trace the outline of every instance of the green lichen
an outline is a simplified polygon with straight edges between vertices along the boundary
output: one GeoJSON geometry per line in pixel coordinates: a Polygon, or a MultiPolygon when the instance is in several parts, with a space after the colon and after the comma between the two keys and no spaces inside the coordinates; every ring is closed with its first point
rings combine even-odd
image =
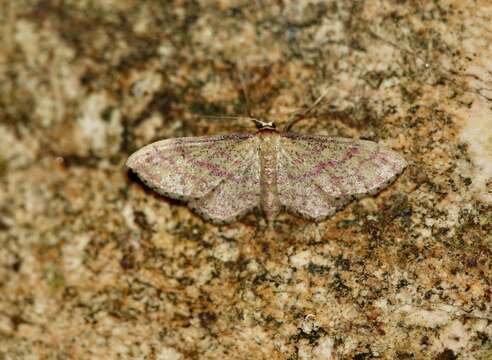
{"type": "Polygon", "coordinates": [[[310,273],[314,275],[319,275],[321,276],[327,273],[330,269],[330,267],[323,265],[316,264],[312,262],[309,262],[308,267],[309,274],[310,273]]]}
{"type": "Polygon", "coordinates": [[[47,263],[44,269],[44,276],[47,283],[51,289],[51,290],[55,292],[61,289],[65,286],[65,279],[62,272],[57,265],[51,262],[47,263]]]}

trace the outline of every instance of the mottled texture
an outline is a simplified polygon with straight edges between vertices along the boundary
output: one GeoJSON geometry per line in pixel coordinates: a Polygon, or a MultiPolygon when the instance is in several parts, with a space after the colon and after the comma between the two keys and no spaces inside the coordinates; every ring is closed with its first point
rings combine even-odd
{"type": "Polygon", "coordinates": [[[27,360],[103,359],[114,360],[290,359],[489,360],[492,356],[492,25],[492,2],[481,0],[396,1],[392,0],[339,1],[153,0],[0,0],[0,359],[27,360]],[[402,155],[409,165],[390,187],[374,196],[354,201],[326,221],[317,223],[281,212],[270,230],[254,212],[231,224],[218,226],[202,219],[181,203],[159,195],[141,184],[124,166],[129,154],[160,139],[254,132],[254,126],[247,119],[206,117],[210,115],[251,115],[284,127],[290,113],[307,108],[323,93],[327,95],[308,118],[292,127],[294,133],[371,140],[402,155]]]}
{"type": "Polygon", "coordinates": [[[279,184],[278,189],[281,202],[289,210],[315,220],[323,219],[329,216],[355,196],[361,196],[366,194],[375,193],[388,185],[406,166],[406,162],[401,155],[381,145],[368,141],[339,138],[331,138],[324,136],[291,134],[287,134],[281,138],[278,151],[279,167],[279,184]]]}
{"type": "Polygon", "coordinates": [[[194,137],[163,140],[148,145],[131,155],[125,164],[134,171],[145,183],[159,193],[173,198],[188,201],[190,206],[206,218],[218,222],[229,222],[247,213],[259,205],[260,199],[260,176],[259,139],[253,135],[243,134],[233,134],[224,136],[194,137]]]}
{"type": "Polygon", "coordinates": [[[331,215],[353,197],[375,192],[385,187],[405,168],[406,162],[400,155],[391,150],[372,142],[322,136],[313,136],[279,132],[268,129],[261,129],[255,134],[233,134],[224,136],[171,139],[150,144],[130,156],[126,164],[131,169],[149,186],[159,193],[178,199],[189,201],[189,205],[210,220],[218,222],[230,222],[260,207],[269,220],[274,220],[283,206],[290,211],[313,220],[322,220],[331,215]]]}

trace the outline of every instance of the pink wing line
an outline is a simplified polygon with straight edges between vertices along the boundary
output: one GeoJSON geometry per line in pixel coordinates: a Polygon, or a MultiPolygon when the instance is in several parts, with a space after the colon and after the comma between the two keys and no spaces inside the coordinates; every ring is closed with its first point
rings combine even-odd
{"type": "Polygon", "coordinates": [[[256,151],[252,152],[249,160],[249,164],[245,162],[245,167],[237,170],[237,176],[233,178],[225,178],[204,196],[198,199],[191,200],[188,205],[206,218],[218,223],[227,223],[237,219],[256,208],[260,206],[260,167],[259,154],[255,146],[256,151]]]}
{"type": "Polygon", "coordinates": [[[331,215],[348,202],[355,196],[375,193],[389,185],[406,166],[406,162],[402,156],[392,150],[371,141],[327,137],[320,135],[306,135],[287,133],[282,135],[280,142],[279,155],[279,174],[278,186],[280,201],[288,210],[316,220],[321,220],[331,215]]]}
{"type": "Polygon", "coordinates": [[[126,163],[127,167],[131,169],[141,178],[144,183],[159,193],[173,198],[190,201],[189,205],[210,219],[219,222],[227,222],[247,212],[259,204],[259,165],[257,139],[251,134],[230,134],[226,135],[180,138],[163,140],[147,145],[130,156],[126,163]]]}

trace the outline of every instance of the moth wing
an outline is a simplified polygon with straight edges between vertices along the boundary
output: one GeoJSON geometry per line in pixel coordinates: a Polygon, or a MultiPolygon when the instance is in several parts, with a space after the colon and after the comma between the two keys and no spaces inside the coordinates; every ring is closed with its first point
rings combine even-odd
{"type": "Polygon", "coordinates": [[[254,161],[256,138],[250,134],[231,134],[227,135],[177,138],[168,139],[152,143],[142,148],[131,155],[125,165],[132,170],[141,178],[144,183],[159,193],[176,199],[187,200],[202,198],[222,184],[238,183],[239,179],[238,175],[254,161]]]}
{"type": "Polygon", "coordinates": [[[403,157],[396,152],[382,145],[370,141],[340,138],[335,138],[319,135],[305,135],[286,133],[280,138],[278,190],[281,203],[289,210],[312,219],[320,220],[331,215],[355,196],[375,193],[387,186],[401,173],[406,166],[406,162],[403,157]]]}
{"type": "Polygon", "coordinates": [[[215,222],[226,223],[233,221],[260,206],[260,164],[258,151],[256,145],[254,151],[250,153],[248,162],[244,162],[244,166],[236,172],[236,176],[224,178],[221,182],[201,198],[191,200],[189,205],[204,217],[215,222]]]}

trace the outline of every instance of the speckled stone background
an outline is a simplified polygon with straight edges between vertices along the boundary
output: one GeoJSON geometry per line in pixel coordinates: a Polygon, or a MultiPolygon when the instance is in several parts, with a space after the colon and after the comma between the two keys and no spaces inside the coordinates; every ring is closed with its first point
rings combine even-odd
{"type": "Polygon", "coordinates": [[[0,10],[0,359],[437,359],[492,359],[492,6],[490,1],[314,1],[258,1],[2,0],[0,10]],[[326,222],[312,223],[284,213],[269,230],[260,216],[253,214],[232,225],[216,226],[203,221],[180,203],[156,196],[122,168],[127,156],[142,145],[161,138],[255,130],[248,120],[209,118],[204,115],[246,115],[246,105],[245,88],[255,115],[276,121],[281,127],[291,112],[307,106],[326,88],[329,94],[312,117],[296,125],[295,131],[370,139],[382,142],[403,154],[410,164],[402,176],[380,195],[355,202],[326,222]]]}

